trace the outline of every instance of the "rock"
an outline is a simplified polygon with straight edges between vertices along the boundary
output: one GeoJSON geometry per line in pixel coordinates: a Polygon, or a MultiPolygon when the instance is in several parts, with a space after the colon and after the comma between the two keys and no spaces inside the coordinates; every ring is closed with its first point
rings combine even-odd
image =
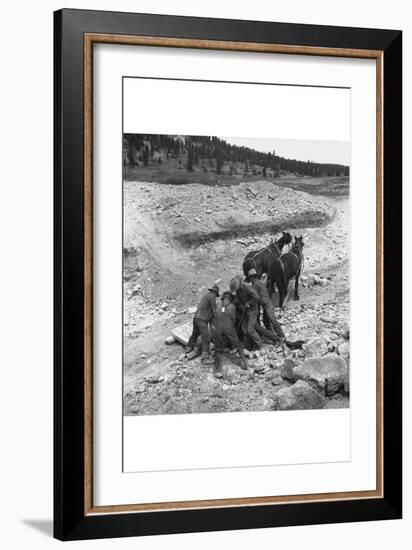
{"type": "Polygon", "coordinates": [[[163,301],[165,302],[163,302],[160,304],[160,308],[163,308],[161,309],[166,310],[168,306],[167,302],[163,301]]]}
{"type": "Polygon", "coordinates": [[[231,363],[229,359],[226,359],[222,357],[222,371],[223,379],[230,383],[233,383],[238,376],[238,367],[232,363],[231,363]]]}
{"type": "Polygon", "coordinates": [[[173,335],[171,335],[167,337],[165,341],[166,344],[169,345],[173,344],[175,341],[175,339],[173,335]]]}
{"type": "Polygon", "coordinates": [[[345,339],[349,339],[350,331],[349,323],[347,322],[343,322],[341,328],[340,335],[345,339]]]}
{"type": "Polygon", "coordinates": [[[279,386],[283,384],[284,383],[284,379],[278,374],[274,374],[271,378],[270,380],[272,385],[277,386],[279,386]]]}
{"type": "Polygon", "coordinates": [[[349,408],[349,399],[346,397],[340,397],[337,399],[328,399],[325,404],[324,409],[332,409],[349,408]]]}
{"type": "Polygon", "coordinates": [[[212,373],[210,373],[203,379],[205,380],[200,381],[197,387],[199,393],[208,395],[209,396],[214,395],[215,393],[218,389],[220,385],[220,382],[214,377],[212,373]]]}
{"type": "Polygon", "coordinates": [[[328,352],[328,348],[327,344],[324,339],[320,337],[317,337],[302,345],[302,347],[305,351],[306,356],[307,358],[314,357],[319,357],[324,355],[328,352]]]}
{"type": "Polygon", "coordinates": [[[306,359],[302,365],[299,365],[293,369],[293,374],[295,379],[305,381],[311,384],[318,391],[324,395],[333,395],[343,386],[348,370],[346,363],[342,358],[334,354],[329,354],[323,357],[318,357],[306,359]]]}
{"type": "Polygon", "coordinates": [[[254,367],[254,372],[257,374],[264,374],[270,369],[269,365],[263,364],[261,365],[257,365],[259,366],[254,367]]]}
{"type": "Polygon", "coordinates": [[[164,380],[163,377],[154,375],[153,376],[149,376],[145,378],[145,381],[151,384],[155,384],[163,381],[164,380]]]}
{"type": "Polygon", "coordinates": [[[317,409],[323,408],[326,399],[308,383],[304,381],[300,380],[288,388],[282,388],[275,394],[274,401],[274,410],[294,410],[317,409]]]}
{"type": "Polygon", "coordinates": [[[344,382],[344,389],[345,393],[349,393],[350,389],[349,373],[349,371],[345,377],[344,382]]]}
{"type": "Polygon", "coordinates": [[[323,322],[328,323],[334,323],[335,321],[332,317],[324,316],[320,316],[320,320],[323,322]]]}
{"type": "Polygon", "coordinates": [[[337,350],[339,355],[345,359],[347,361],[348,361],[350,353],[350,350],[348,341],[345,341],[338,346],[337,350]]]}
{"type": "Polygon", "coordinates": [[[192,333],[193,328],[193,324],[192,321],[189,322],[183,325],[178,326],[171,330],[171,334],[174,338],[176,340],[186,346],[192,333]]]}
{"type": "Polygon", "coordinates": [[[188,403],[187,403],[182,399],[178,397],[172,397],[168,400],[167,400],[163,407],[163,413],[168,414],[184,414],[192,412],[188,403]]]}
{"type": "Polygon", "coordinates": [[[264,357],[262,356],[256,359],[249,360],[249,366],[254,368],[256,372],[256,370],[263,369],[267,364],[267,359],[264,357]]]}
{"type": "Polygon", "coordinates": [[[295,382],[296,378],[294,375],[294,369],[298,364],[297,362],[292,359],[286,359],[283,363],[280,374],[282,378],[290,381],[295,382]]]}

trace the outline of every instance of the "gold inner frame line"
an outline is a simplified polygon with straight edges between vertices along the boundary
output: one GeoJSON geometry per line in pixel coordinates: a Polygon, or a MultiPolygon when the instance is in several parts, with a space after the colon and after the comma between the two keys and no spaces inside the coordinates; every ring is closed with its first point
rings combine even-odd
{"type": "Polygon", "coordinates": [[[96,514],[141,512],[243,506],[253,506],[290,503],[383,498],[383,318],[383,163],[383,51],[342,48],[330,48],[307,46],[206,40],[125,35],[86,33],[84,37],[84,420],[84,515],[96,514]],[[376,490],[296,495],[234,498],[118,505],[94,506],[93,501],[93,285],[93,47],[94,43],[214,50],[340,57],[376,59],[376,241],[377,245],[376,264],[376,325],[377,329],[376,340],[377,361],[376,366],[376,490]]]}

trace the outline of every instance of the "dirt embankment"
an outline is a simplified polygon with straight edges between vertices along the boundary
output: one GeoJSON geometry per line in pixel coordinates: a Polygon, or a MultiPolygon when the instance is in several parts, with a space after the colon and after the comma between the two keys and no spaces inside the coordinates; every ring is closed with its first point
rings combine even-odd
{"type": "Polygon", "coordinates": [[[292,229],[324,225],[332,220],[335,212],[330,202],[319,196],[314,196],[284,187],[279,187],[265,181],[244,183],[230,187],[210,187],[199,184],[193,184],[177,186],[138,182],[124,182],[125,232],[124,248],[135,247],[152,248],[146,237],[161,236],[165,244],[173,241],[185,247],[195,246],[205,242],[245,236],[254,236],[270,233],[274,235],[285,227],[292,229]]]}
{"type": "MultiPolygon", "coordinates": [[[[201,395],[190,396],[184,384],[187,372],[194,376],[193,383],[203,380],[210,372],[194,362],[184,365],[181,360],[182,349],[179,345],[165,346],[164,340],[174,326],[190,321],[195,307],[208,285],[220,278],[220,289],[225,289],[233,275],[241,272],[242,260],[248,251],[265,247],[280,230],[305,235],[305,261],[299,302],[288,301],[284,316],[278,311],[287,334],[307,339],[323,333],[325,326],[316,322],[317,312],[311,308],[322,302],[324,315],[335,316],[341,324],[348,318],[348,255],[349,201],[298,191],[264,182],[243,183],[232,187],[211,187],[195,184],[176,186],[137,182],[125,182],[124,193],[124,314],[125,414],[153,414],[165,412],[197,412],[192,398],[203,403],[198,412],[214,410],[210,398],[211,386],[203,385],[201,395]],[[171,388],[177,391],[180,405],[169,405],[169,411],[162,405],[171,388]]],[[[273,387],[267,379],[276,369],[252,379],[242,378],[230,400],[219,398],[218,410],[260,410],[274,406],[267,404],[259,389],[263,386],[273,395],[273,387]],[[252,397],[246,406],[242,396],[245,392],[252,397]]],[[[280,350],[276,361],[285,360],[284,350],[280,350]]],[[[222,384],[232,387],[232,383],[226,380],[222,384]]]]}

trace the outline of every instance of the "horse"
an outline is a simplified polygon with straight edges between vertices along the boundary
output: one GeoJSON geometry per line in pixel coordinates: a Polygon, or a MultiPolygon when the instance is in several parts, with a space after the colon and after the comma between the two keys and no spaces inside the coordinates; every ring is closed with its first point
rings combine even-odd
{"type": "Polygon", "coordinates": [[[280,255],[284,245],[289,244],[292,240],[292,235],[288,232],[282,232],[282,236],[277,241],[273,241],[266,247],[257,251],[250,251],[245,257],[242,266],[245,277],[248,277],[248,273],[251,268],[255,268],[259,279],[264,273],[268,273],[271,265],[280,255]]]}
{"type": "Polygon", "coordinates": [[[294,277],[295,281],[294,300],[298,300],[300,299],[298,291],[299,279],[301,272],[304,259],[303,252],[304,243],[303,242],[303,236],[297,237],[295,236],[291,251],[282,254],[271,266],[270,272],[268,274],[268,284],[270,296],[272,296],[274,288],[274,284],[276,283],[279,293],[279,307],[282,307],[287,294],[289,281],[294,277]]]}

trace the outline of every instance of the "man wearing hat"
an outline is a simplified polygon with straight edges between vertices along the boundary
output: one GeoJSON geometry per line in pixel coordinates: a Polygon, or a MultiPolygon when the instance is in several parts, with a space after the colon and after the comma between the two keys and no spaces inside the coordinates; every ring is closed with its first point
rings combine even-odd
{"type": "Polygon", "coordinates": [[[235,326],[236,318],[236,308],[233,303],[234,297],[231,292],[225,291],[222,295],[221,299],[222,305],[221,309],[217,311],[215,319],[212,326],[211,337],[214,344],[216,353],[215,358],[215,366],[214,373],[216,377],[221,378],[222,376],[221,354],[224,352],[224,348],[229,345],[239,353],[241,368],[247,371],[248,363],[244,353],[244,347],[238,337],[235,326]]]}
{"type": "Polygon", "coordinates": [[[208,289],[208,292],[201,298],[193,320],[193,331],[186,348],[186,353],[190,353],[193,349],[200,334],[201,337],[202,345],[202,362],[205,364],[213,364],[214,360],[210,356],[210,343],[209,326],[216,314],[216,299],[219,295],[220,291],[218,285],[214,285],[208,289]]]}
{"type": "Polygon", "coordinates": [[[230,291],[236,298],[237,303],[242,313],[242,321],[241,326],[243,331],[251,340],[255,348],[260,348],[262,341],[256,330],[256,324],[258,320],[259,309],[258,311],[259,298],[255,291],[251,286],[244,283],[239,277],[235,277],[230,282],[230,291]]]}
{"type": "Polygon", "coordinates": [[[282,343],[285,339],[285,336],[281,327],[275,315],[274,309],[268,293],[266,285],[257,277],[257,273],[255,268],[251,268],[248,272],[248,278],[259,299],[259,304],[263,309],[263,320],[265,327],[269,330],[273,329],[277,336],[282,343]]]}

